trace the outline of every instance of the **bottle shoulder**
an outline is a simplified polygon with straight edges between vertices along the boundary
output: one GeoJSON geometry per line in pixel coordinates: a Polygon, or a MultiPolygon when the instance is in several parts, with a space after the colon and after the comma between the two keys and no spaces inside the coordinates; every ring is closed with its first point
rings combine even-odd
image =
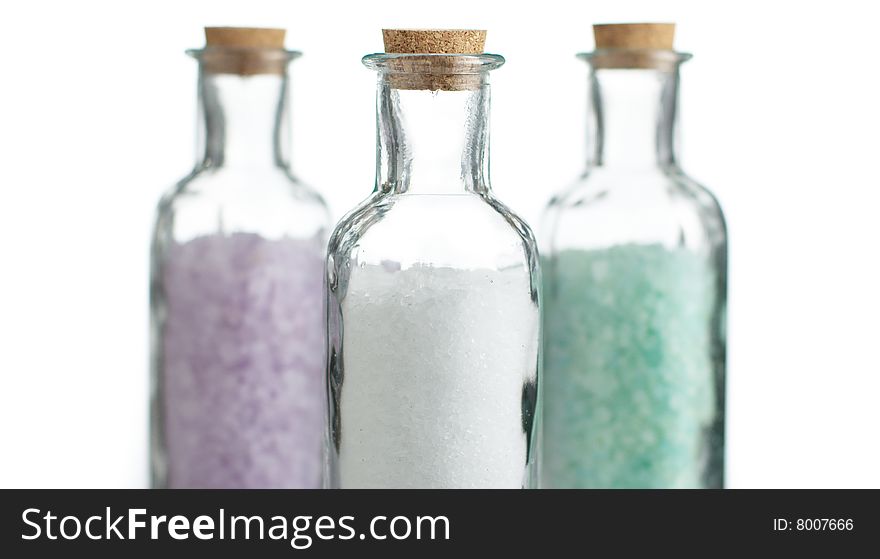
{"type": "Polygon", "coordinates": [[[489,196],[486,201],[504,218],[519,237],[521,241],[531,247],[537,247],[537,238],[532,228],[524,219],[502,202],[496,198],[489,196]]]}
{"type": "Polygon", "coordinates": [[[594,168],[580,177],[576,182],[551,199],[542,218],[542,240],[545,251],[573,245],[608,245],[626,242],[694,246],[726,244],[726,226],[723,212],[717,199],[710,191],[677,168],[661,169],[646,171],[628,171],[594,168]]]}
{"type": "Polygon", "coordinates": [[[209,165],[202,165],[195,168],[166,191],[163,199],[169,202],[182,196],[195,197],[204,196],[206,200],[245,198],[275,198],[306,202],[326,206],[325,202],[317,190],[305,183],[289,170],[282,167],[256,168],[239,168],[213,167],[209,165]]]}
{"type": "Polygon", "coordinates": [[[550,207],[580,206],[584,204],[601,203],[611,199],[618,201],[625,200],[628,196],[632,199],[656,199],[695,196],[708,205],[715,205],[720,211],[720,206],[711,190],[686,174],[678,167],[623,170],[595,167],[583,173],[573,182],[553,196],[549,204],[550,207]]]}
{"type": "Polygon", "coordinates": [[[175,237],[187,238],[224,231],[251,231],[269,236],[325,237],[330,224],[330,213],[327,204],[317,191],[307,186],[284,168],[263,170],[218,169],[207,167],[198,167],[178,182],[161,197],[157,209],[157,234],[163,229],[175,237]]]}
{"type": "Polygon", "coordinates": [[[502,263],[523,262],[523,247],[527,253],[534,253],[535,239],[530,228],[523,220],[492,196],[473,193],[446,195],[380,193],[376,192],[359,205],[342,219],[331,234],[328,252],[331,257],[346,260],[351,257],[379,263],[391,260],[401,262],[420,262],[435,265],[494,267],[502,263]]]}

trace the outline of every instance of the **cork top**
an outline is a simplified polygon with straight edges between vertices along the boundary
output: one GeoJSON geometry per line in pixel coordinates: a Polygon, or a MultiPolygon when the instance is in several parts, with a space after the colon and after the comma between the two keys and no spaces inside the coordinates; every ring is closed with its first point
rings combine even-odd
{"type": "Polygon", "coordinates": [[[298,54],[284,49],[286,30],[270,28],[220,27],[205,27],[206,47],[202,50],[190,51],[201,61],[205,71],[214,74],[226,74],[249,76],[269,74],[282,75],[286,72],[287,63],[298,54]]]}
{"type": "Polygon", "coordinates": [[[364,63],[369,67],[380,70],[387,78],[387,82],[392,88],[402,90],[459,91],[480,89],[486,82],[486,71],[496,68],[505,62],[501,56],[484,53],[486,30],[446,29],[383,29],[385,53],[365,56],[364,63]]]}
{"type": "Polygon", "coordinates": [[[206,46],[211,47],[242,48],[273,49],[283,49],[286,31],[284,29],[268,28],[222,27],[205,27],[206,46]]]}
{"type": "Polygon", "coordinates": [[[593,26],[596,48],[594,52],[580,55],[588,60],[594,68],[623,69],[652,69],[664,71],[672,71],[682,62],[688,59],[690,55],[674,52],[673,47],[675,23],[630,23],[628,24],[598,24],[593,26]]]}
{"type": "Polygon", "coordinates": [[[672,50],[675,30],[675,23],[632,23],[628,24],[598,24],[593,26],[596,49],[635,49],[672,50]]]}
{"type": "Polygon", "coordinates": [[[383,29],[383,38],[386,53],[413,54],[478,54],[483,53],[486,36],[486,30],[442,29],[383,29]]]}

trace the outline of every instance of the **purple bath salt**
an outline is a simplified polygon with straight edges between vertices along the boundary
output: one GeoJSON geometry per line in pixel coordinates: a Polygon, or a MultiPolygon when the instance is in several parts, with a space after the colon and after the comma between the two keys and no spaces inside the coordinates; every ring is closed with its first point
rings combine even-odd
{"type": "Polygon", "coordinates": [[[267,240],[252,233],[204,236],[170,248],[163,269],[163,288],[167,312],[162,333],[162,399],[169,488],[317,488],[321,484],[323,420],[324,416],[322,288],[323,278],[323,244],[310,240],[267,240]]]}

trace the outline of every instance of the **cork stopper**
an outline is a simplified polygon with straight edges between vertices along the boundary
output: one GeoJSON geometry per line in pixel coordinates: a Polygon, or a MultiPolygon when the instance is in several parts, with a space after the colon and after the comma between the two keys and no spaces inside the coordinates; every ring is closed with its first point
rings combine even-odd
{"type": "Polygon", "coordinates": [[[222,27],[205,27],[206,48],[200,53],[205,70],[210,73],[231,74],[246,76],[265,74],[284,74],[290,54],[284,50],[286,30],[274,28],[222,27]]]}
{"type": "Polygon", "coordinates": [[[675,30],[675,23],[634,23],[630,24],[598,24],[593,26],[596,49],[643,49],[672,50],[675,30]]]}
{"type": "Polygon", "coordinates": [[[483,53],[486,36],[486,30],[466,30],[462,29],[454,30],[428,29],[383,29],[383,37],[386,53],[417,54],[478,54],[483,53]]]}
{"type": "Polygon", "coordinates": [[[383,29],[383,38],[386,54],[408,55],[389,60],[387,64],[389,84],[396,89],[409,90],[456,91],[476,90],[482,85],[483,77],[473,59],[465,60],[461,55],[483,55],[486,36],[486,30],[448,29],[383,29]]]}
{"type": "Polygon", "coordinates": [[[271,49],[283,49],[286,33],[285,29],[267,28],[223,27],[205,27],[206,46],[211,47],[244,48],[271,49]]]}
{"type": "Polygon", "coordinates": [[[675,23],[631,23],[629,24],[598,24],[593,26],[596,50],[590,59],[594,67],[618,69],[655,69],[667,71],[675,66],[677,56],[673,49],[675,23]]]}

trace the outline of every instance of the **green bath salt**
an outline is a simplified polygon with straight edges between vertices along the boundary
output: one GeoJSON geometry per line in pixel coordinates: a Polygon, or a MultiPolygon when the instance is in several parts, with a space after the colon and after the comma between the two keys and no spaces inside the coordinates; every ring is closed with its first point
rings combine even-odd
{"type": "Polygon", "coordinates": [[[669,488],[704,487],[711,458],[717,410],[712,350],[712,331],[715,279],[707,257],[682,249],[667,249],[661,246],[628,244],[600,250],[562,250],[545,263],[545,421],[544,484],[548,487],[669,488]]]}

